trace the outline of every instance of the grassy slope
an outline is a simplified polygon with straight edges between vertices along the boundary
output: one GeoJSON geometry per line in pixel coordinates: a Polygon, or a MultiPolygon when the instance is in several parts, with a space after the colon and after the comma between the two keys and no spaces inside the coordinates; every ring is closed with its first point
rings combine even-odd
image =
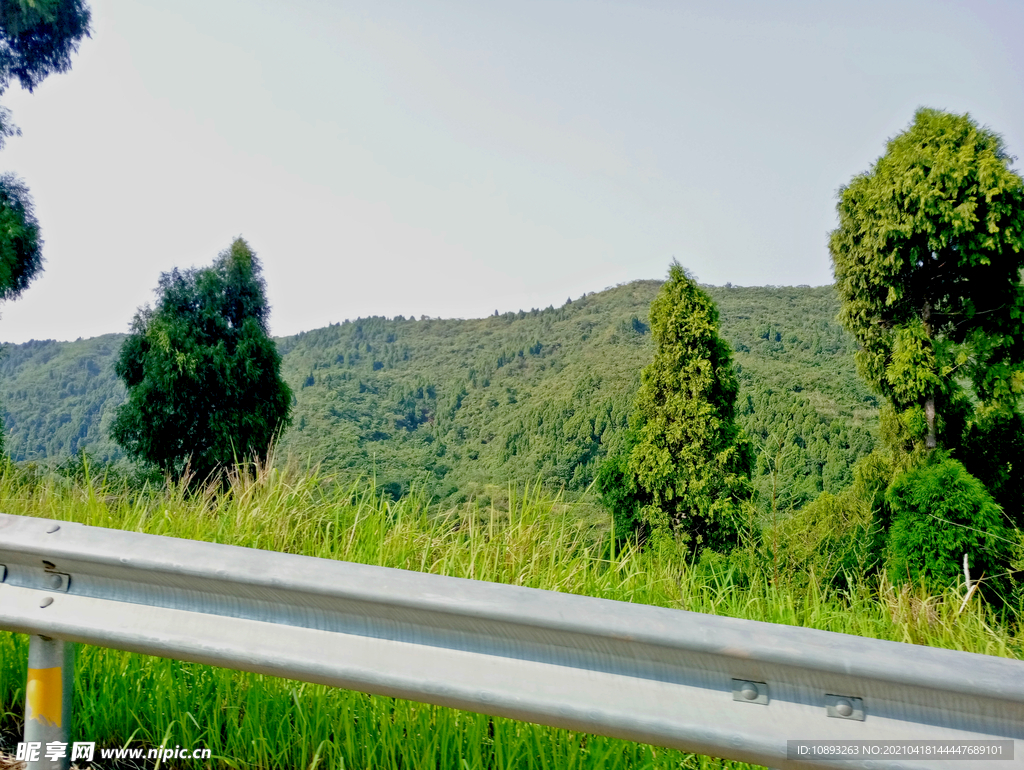
{"type": "MultiPolygon", "coordinates": [[[[805,581],[771,583],[757,571],[748,584],[736,584],[733,573],[705,566],[690,568],[671,547],[609,554],[605,542],[570,509],[540,494],[513,495],[507,515],[482,519],[431,516],[416,497],[391,504],[360,488],[326,484],[324,477],[274,472],[256,480],[237,480],[229,496],[188,499],[174,489],[132,494],[116,488],[85,487],[63,480],[33,480],[9,467],[0,470],[0,511],[110,527],[479,579],[1017,658],[1024,654],[1018,633],[975,600],[958,616],[959,593],[927,598],[882,587],[878,592],[862,580],[845,596],[805,581]]],[[[96,740],[100,746],[121,746],[124,742],[209,747],[217,759],[211,766],[249,768],[436,768],[443,770],[558,768],[562,770],[727,767],[732,765],[684,753],[419,704],[85,646],[77,664],[74,740],[96,740]]],[[[16,734],[22,711],[26,639],[0,632],[0,733],[16,734]]]]}
{"type": "MultiPolygon", "coordinates": [[[[543,479],[550,487],[584,490],[602,456],[617,445],[639,377],[652,352],[646,321],[648,306],[661,284],[643,280],[589,296],[558,308],[472,320],[412,320],[360,319],[278,340],[285,376],[297,395],[292,425],[283,437],[282,450],[330,469],[376,474],[380,486],[396,497],[416,484],[442,499],[499,495],[509,480],[543,479]]],[[[847,483],[850,463],[870,448],[875,402],[857,378],[852,365],[852,343],[834,321],[837,304],[830,288],[710,288],[721,312],[723,336],[733,344],[741,377],[740,420],[760,447],[789,441],[790,474],[803,484],[800,500],[847,483]]],[[[104,460],[118,456],[106,435],[106,428],[123,391],[111,373],[120,338],[119,334],[73,343],[34,343],[10,347],[0,366],[0,402],[4,406],[8,449],[16,460],[54,459],[84,446],[104,460]]]]}

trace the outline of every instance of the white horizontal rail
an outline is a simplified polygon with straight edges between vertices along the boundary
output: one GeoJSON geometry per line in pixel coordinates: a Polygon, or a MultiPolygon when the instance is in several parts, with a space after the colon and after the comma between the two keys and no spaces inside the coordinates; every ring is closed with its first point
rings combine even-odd
{"type": "Polygon", "coordinates": [[[454,707],[783,768],[923,768],[936,766],[936,758],[791,759],[786,741],[945,741],[1006,740],[1016,759],[981,763],[972,756],[942,757],[941,769],[1024,767],[1024,662],[834,633],[380,567],[0,514],[0,629],[267,674],[454,707]]]}

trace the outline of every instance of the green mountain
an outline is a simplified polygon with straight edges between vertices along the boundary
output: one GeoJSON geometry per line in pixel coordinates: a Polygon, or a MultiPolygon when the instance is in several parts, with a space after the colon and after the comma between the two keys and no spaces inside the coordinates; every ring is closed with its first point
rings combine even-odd
{"type": "Polygon", "coordinates": [[[125,335],[110,334],[77,342],[33,341],[17,345],[4,345],[0,359],[0,407],[3,411],[5,447],[15,461],[35,461],[60,460],[86,449],[97,458],[111,460],[120,457],[120,450],[107,435],[116,407],[125,399],[125,389],[113,371],[113,364],[125,335]]]}
{"type": "MultiPolygon", "coordinates": [[[[509,482],[538,480],[573,492],[586,488],[603,456],[619,445],[642,368],[653,355],[646,314],[661,282],[639,281],[583,297],[562,306],[469,320],[367,318],[278,339],[284,375],[294,391],[293,419],[279,450],[336,473],[373,473],[378,483],[396,497],[415,485],[449,500],[492,493],[509,482]]],[[[798,506],[822,490],[836,490],[849,483],[852,461],[871,450],[878,403],[856,376],[852,356],[854,344],[834,320],[839,307],[830,287],[743,288],[706,286],[720,309],[723,336],[732,343],[741,384],[738,408],[741,423],[760,448],[758,485],[775,506],[798,506]]],[[[123,334],[70,343],[38,342],[7,346],[0,367],[0,403],[3,407],[7,449],[16,461],[54,461],[85,449],[101,460],[117,460],[120,451],[105,436],[112,414],[125,395],[111,369],[123,334]]]]}

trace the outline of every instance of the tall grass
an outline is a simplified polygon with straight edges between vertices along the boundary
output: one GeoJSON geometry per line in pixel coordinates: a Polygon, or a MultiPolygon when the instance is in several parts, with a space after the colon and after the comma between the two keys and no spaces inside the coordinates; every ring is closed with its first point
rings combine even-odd
{"type": "MultiPolygon", "coordinates": [[[[0,470],[0,511],[149,533],[268,549],[822,629],[1009,657],[1021,657],[1024,649],[1014,627],[974,601],[959,616],[960,595],[926,597],[859,582],[840,595],[813,581],[773,582],[759,571],[741,576],[727,561],[690,565],[668,542],[643,550],[613,548],[605,529],[587,522],[571,507],[533,488],[510,491],[507,511],[480,510],[471,506],[440,513],[415,494],[396,502],[384,500],[368,485],[337,485],[317,473],[260,468],[235,472],[228,487],[191,495],[183,485],[139,490],[103,479],[29,478],[9,466],[0,470]]],[[[92,647],[80,647],[76,669],[74,738],[110,747],[127,743],[211,748],[215,758],[210,767],[254,768],[553,769],[746,767],[736,764],[664,749],[450,709],[92,647]]],[[[0,632],[0,733],[17,734],[22,711],[27,638],[0,632]]]]}

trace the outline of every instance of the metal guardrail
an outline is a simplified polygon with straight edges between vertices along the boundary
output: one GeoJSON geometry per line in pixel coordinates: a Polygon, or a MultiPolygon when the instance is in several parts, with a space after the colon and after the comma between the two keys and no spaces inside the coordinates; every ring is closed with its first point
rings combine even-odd
{"type": "Polygon", "coordinates": [[[981,767],[1024,767],[1024,662],[806,629],[408,571],[0,514],[0,629],[255,672],[464,709],[783,768],[969,768],[978,766],[978,757],[879,757],[871,759],[791,758],[787,741],[940,741],[1003,740],[1016,758],[981,767]]]}

